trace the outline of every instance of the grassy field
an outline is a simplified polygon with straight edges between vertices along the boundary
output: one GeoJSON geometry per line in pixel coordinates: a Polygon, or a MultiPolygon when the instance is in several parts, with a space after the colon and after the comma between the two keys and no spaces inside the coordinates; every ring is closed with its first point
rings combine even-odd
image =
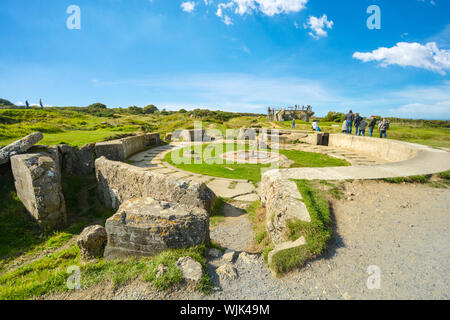
{"type": "MultiPolygon", "coordinates": [[[[37,131],[44,133],[44,139],[40,144],[58,144],[63,142],[75,146],[112,139],[117,135],[134,132],[160,132],[162,136],[177,129],[194,129],[194,121],[202,121],[203,129],[216,129],[224,133],[226,129],[237,129],[243,127],[259,126],[266,128],[272,128],[291,129],[291,122],[267,122],[267,118],[260,116],[241,116],[237,115],[223,120],[219,120],[211,116],[197,117],[190,113],[172,113],[167,115],[160,113],[146,114],[111,113],[103,117],[101,112],[97,113],[81,112],[82,108],[77,109],[69,108],[49,108],[44,110],[28,109],[0,109],[0,146],[4,146],[30,133],[37,131]]],[[[415,123],[401,122],[391,124],[391,128],[388,132],[388,138],[428,145],[434,147],[450,148],[450,127],[431,127],[419,122],[415,123]]],[[[340,132],[341,124],[332,122],[323,122],[319,120],[319,124],[322,130],[331,133],[340,132]]],[[[296,121],[296,130],[311,130],[311,124],[303,121],[296,121]]],[[[374,135],[379,137],[379,132],[376,128],[374,135]]]]}
{"type": "MultiPolygon", "coordinates": [[[[205,175],[212,176],[223,177],[233,179],[245,179],[250,181],[257,182],[261,180],[262,169],[266,168],[270,168],[270,164],[253,164],[227,163],[220,156],[224,153],[233,150],[237,151],[251,149],[250,145],[237,143],[238,144],[212,144],[189,147],[171,152],[166,155],[164,160],[172,165],[184,170],[205,175]],[[197,163],[193,160],[184,156],[185,152],[191,151],[192,149],[199,157],[201,163],[197,163]]],[[[338,159],[321,154],[289,150],[279,150],[279,152],[295,162],[291,167],[315,167],[344,166],[349,165],[346,161],[338,159]]]]}

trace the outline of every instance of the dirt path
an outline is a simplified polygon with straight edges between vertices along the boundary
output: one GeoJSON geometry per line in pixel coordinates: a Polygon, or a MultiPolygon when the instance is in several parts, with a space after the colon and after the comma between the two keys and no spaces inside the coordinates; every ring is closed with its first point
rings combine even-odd
{"type": "MultiPolygon", "coordinates": [[[[115,293],[108,293],[107,287],[96,287],[87,297],[81,292],[63,296],[64,299],[76,298],[105,299],[241,299],[293,299],[297,300],[310,299],[450,299],[450,277],[449,273],[450,249],[450,189],[438,189],[423,185],[400,185],[374,181],[346,183],[346,199],[333,201],[333,211],[335,236],[324,255],[314,261],[309,262],[307,266],[280,279],[273,278],[260,256],[253,260],[241,254],[232,265],[237,269],[238,278],[234,280],[223,280],[218,277],[215,269],[225,263],[221,258],[211,259],[208,264],[208,269],[214,284],[214,289],[211,295],[203,296],[191,289],[185,290],[176,289],[169,293],[157,293],[150,289],[148,284],[134,283],[122,288],[115,293]],[[370,290],[367,286],[367,280],[370,276],[367,271],[369,266],[377,266],[381,272],[380,289],[370,290]]],[[[237,209],[228,210],[225,222],[211,231],[211,238],[232,250],[243,251],[251,242],[251,227],[246,215],[237,209]]]]}
{"type": "Polygon", "coordinates": [[[245,208],[245,204],[233,203],[233,205],[226,203],[223,208],[225,220],[216,227],[211,230],[211,239],[218,243],[225,248],[235,251],[247,251],[253,242],[252,227],[249,221],[246,212],[241,208],[245,208]]]}
{"type": "MultiPolygon", "coordinates": [[[[198,299],[363,299],[448,299],[450,295],[450,280],[448,264],[450,260],[450,189],[437,189],[421,185],[398,185],[372,181],[346,183],[348,199],[333,202],[335,225],[335,237],[324,256],[310,263],[304,268],[281,279],[272,278],[261,258],[255,263],[249,263],[242,259],[237,259],[235,266],[239,274],[239,279],[224,281],[212,274],[216,289],[212,295],[205,297],[197,296],[198,299]],[[381,272],[381,288],[372,290],[368,289],[367,282],[369,275],[367,268],[372,265],[378,267],[381,272]]],[[[211,261],[214,267],[221,264],[217,261],[211,261]]]]}

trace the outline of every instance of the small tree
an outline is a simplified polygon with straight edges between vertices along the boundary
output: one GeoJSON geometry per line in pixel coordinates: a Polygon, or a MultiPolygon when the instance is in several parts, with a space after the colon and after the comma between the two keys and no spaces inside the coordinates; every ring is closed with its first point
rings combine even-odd
{"type": "Polygon", "coordinates": [[[106,109],[107,107],[107,106],[101,103],[96,103],[89,105],[88,108],[95,109],[106,109]]]}
{"type": "Polygon", "coordinates": [[[135,106],[131,106],[129,107],[128,108],[128,112],[132,114],[142,114],[144,113],[143,108],[142,108],[135,106]]]}
{"type": "Polygon", "coordinates": [[[159,111],[157,107],[155,105],[151,104],[152,105],[149,105],[145,107],[144,106],[143,112],[146,114],[154,114],[154,113],[159,111]]]}

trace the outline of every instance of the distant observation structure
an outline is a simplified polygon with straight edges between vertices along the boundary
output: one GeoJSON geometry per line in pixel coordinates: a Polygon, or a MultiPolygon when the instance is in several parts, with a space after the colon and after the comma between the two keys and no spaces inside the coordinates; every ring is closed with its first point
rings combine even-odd
{"type": "Polygon", "coordinates": [[[279,109],[268,107],[267,121],[277,121],[281,122],[282,121],[301,120],[309,122],[311,117],[315,114],[312,110],[312,108],[309,104],[307,107],[303,106],[300,108],[297,104],[293,107],[283,108],[277,108],[279,109]]]}

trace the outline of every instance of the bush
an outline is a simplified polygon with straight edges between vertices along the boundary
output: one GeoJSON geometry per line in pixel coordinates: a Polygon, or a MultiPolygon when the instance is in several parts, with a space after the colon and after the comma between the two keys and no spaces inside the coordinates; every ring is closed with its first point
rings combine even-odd
{"type": "Polygon", "coordinates": [[[147,105],[149,106],[144,107],[143,112],[145,114],[154,114],[154,113],[159,111],[159,110],[156,106],[152,105],[147,105]]]}
{"type": "Polygon", "coordinates": [[[107,107],[107,106],[101,103],[96,103],[89,105],[88,108],[95,109],[106,109],[107,107]]]}

